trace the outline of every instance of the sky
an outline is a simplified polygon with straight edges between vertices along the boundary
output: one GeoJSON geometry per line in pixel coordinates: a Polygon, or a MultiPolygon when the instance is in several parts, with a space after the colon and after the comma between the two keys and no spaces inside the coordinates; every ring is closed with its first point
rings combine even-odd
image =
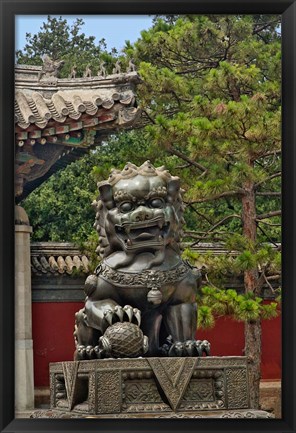
{"type": "MultiPolygon", "coordinates": [[[[152,16],[144,15],[82,15],[78,16],[68,15],[63,15],[62,17],[67,19],[70,25],[78,18],[82,18],[86,24],[80,30],[88,36],[95,36],[97,44],[101,38],[105,38],[107,45],[107,49],[110,50],[114,47],[119,51],[124,47],[126,39],[133,43],[140,37],[140,31],[152,27],[152,16]]],[[[23,49],[26,43],[26,33],[31,33],[32,35],[38,33],[43,23],[47,21],[47,16],[35,15],[16,15],[15,24],[15,46],[16,50],[23,49]]]]}

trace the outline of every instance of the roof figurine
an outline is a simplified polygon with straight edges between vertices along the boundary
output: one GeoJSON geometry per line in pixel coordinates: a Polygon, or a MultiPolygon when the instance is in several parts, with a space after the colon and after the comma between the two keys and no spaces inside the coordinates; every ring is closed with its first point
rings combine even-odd
{"type": "Polygon", "coordinates": [[[92,73],[89,63],[86,67],[86,68],[83,75],[84,78],[90,78],[92,77],[92,73]]]}
{"type": "Polygon", "coordinates": [[[134,72],[136,71],[136,67],[134,63],[133,64],[133,59],[130,59],[128,65],[127,71],[126,71],[127,73],[134,72]]]}
{"type": "Polygon", "coordinates": [[[69,74],[69,79],[75,79],[76,77],[77,70],[76,68],[76,64],[74,64],[71,69],[70,76],[69,74]]]}
{"type": "Polygon", "coordinates": [[[100,77],[106,78],[107,73],[106,72],[105,64],[107,64],[102,60],[101,60],[99,65],[99,69],[97,74],[99,78],[100,77]]]}
{"type": "Polygon", "coordinates": [[[38,77],[38,81],[40,81],[44,74],[46,78],[55,77],[57,78],[58,76],[59,69],[63,66],[65,62],[63,60],[59,61],[51,59],[47,54],[44,54],[42,58],[43,64],[42,69],[39,73],[38,77]]]}
{"type": "Polygon", "coordinates": [[[120,60],[118,59],[115,64],[115,65],[113,69],[113,74],[120,74],[121,72],[120,60]]]}

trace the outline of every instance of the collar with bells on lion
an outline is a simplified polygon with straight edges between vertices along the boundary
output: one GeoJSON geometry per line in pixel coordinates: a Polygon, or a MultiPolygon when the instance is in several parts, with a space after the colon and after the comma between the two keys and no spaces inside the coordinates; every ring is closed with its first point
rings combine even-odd
{"type": "Polygon", "coordinates": [[[150,270],[150,269],[132,272],[130,271],[125,272],[116,270],[108,265],[103,261],[96,267],[95,273],[97,276],[114,285],[127,288],[130,287],[143,287],[147,288],[160,287],[166,284],[182,280],[193,268],[187,261],[180,260],[176,265],[168,270],[150,270]]]}

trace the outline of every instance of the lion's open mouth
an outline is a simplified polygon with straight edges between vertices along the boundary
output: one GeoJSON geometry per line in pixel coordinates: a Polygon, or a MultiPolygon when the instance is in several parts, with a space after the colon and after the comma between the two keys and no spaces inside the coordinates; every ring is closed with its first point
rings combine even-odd
{"type": "Polygon", "coordinates": [[[156,247],[164,245],[164,240],[169,229],[170,223],[165,222],[163,218],[159,219],[153,219],[153,220],[137,222],[138,223],[127,223],[120,225],[115,225],[116,232],[118,236],[124,243],[126,248],[129,249],[138,248],[143,246],[152,247],[156,247]]]}

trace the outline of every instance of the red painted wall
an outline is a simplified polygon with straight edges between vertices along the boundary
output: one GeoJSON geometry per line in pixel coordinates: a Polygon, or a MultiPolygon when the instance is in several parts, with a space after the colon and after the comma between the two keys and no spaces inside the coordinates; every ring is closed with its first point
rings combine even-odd
{"type": "Polygon", "coordinates": [[[32,303],[32,328],[33,342],[34,364],[34,382],[36,387],[49,385],[49,362],[73,360],[73,354],[75,349],[73,336],[74,328],[74,314],[85,304],[76,302],[44,303],[32,303]]]}
{"type": "MultiPolygon", "coordinates": [[[[49,362],[73,360],[74,342],[73,336],[74,326],[74,313],[83,307],[83,303],[72,302],[62,303],[33,303],[32,310],[33,339],[34,359],[34,378],[36,387],[49,385],[49,362]]],[[[213,329],[203,331],[199,330],[197,334],[197,339],[208,339],[211,343],[211,353],[213,356],[234,355],[241,356],[244,346],[244,324],[239,322],[235,322],[228,318],[218,318],[213,329]]],[[[262,326],[262,379],[281,379],[281,317],[276,318],[268,321],[263,321],[262,326]]]]}

